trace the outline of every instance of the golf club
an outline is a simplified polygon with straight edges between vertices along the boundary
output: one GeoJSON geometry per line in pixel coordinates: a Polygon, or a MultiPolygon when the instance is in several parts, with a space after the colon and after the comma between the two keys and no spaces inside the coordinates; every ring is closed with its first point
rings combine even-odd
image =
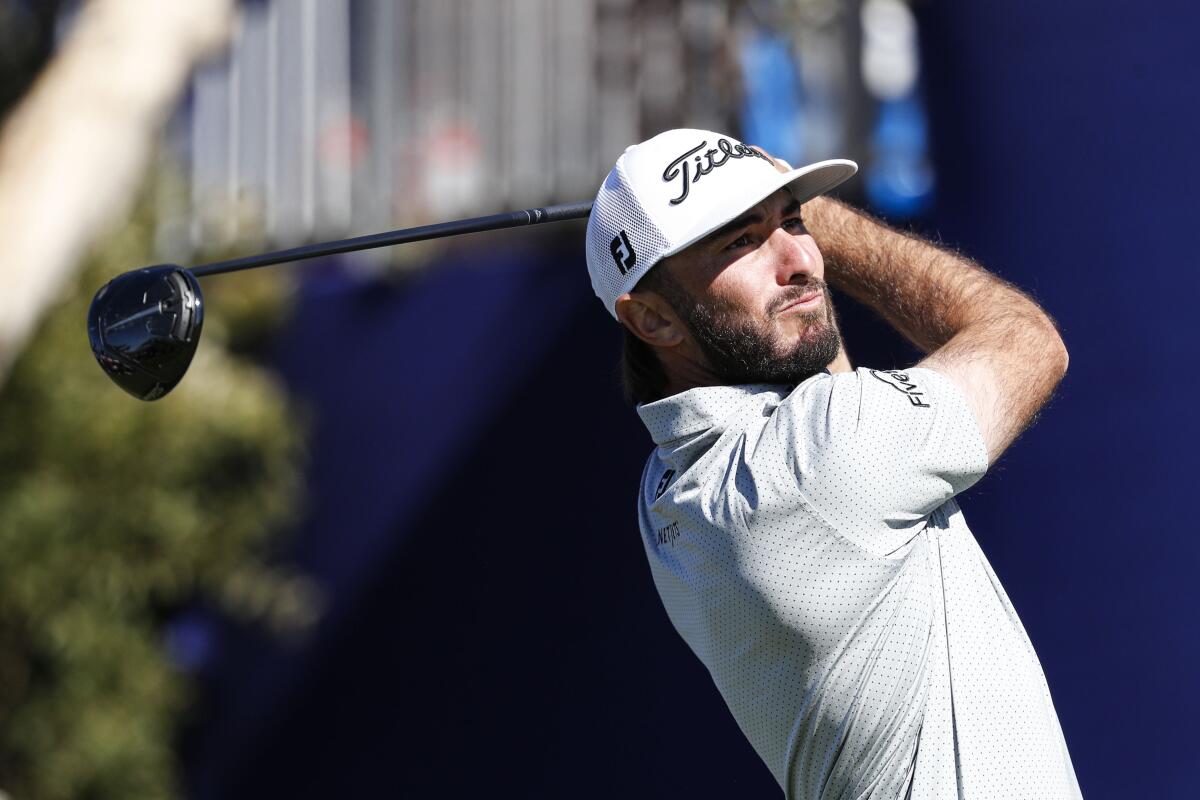
{"type": "Polygon", "coordinates": [[[117,385],[138,399],[149,401],[163,397],[179,383],[192,360],[202,328],[204,308],[198,277],[256,268],[324,256],[464,234],[584,218],[590,213],[593,204],[588,201],[458,220],[309,245],[211,263],[190,269],[168,264],[148,267],[120,274],[98,290],[88,311],[88,333],[91,347],[100,366],[117,385]]]}

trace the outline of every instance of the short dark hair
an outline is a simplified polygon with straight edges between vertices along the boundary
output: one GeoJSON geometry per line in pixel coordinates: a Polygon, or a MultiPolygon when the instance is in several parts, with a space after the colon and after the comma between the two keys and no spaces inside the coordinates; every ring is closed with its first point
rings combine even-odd
{"type": "MultiPolygon", "coordinates": [[[[621,376],[626,398],[631,404],[648,403],[664,398],[667,385],[667,375],[662,363],[652,346],[638,337],[622,324],[623,341],[621,365],[621,376]]],[[[662,263],[653,266],[639,281],[634,290],[649,290],[661,293],[669,302],[681,290],[662,263]]]]}

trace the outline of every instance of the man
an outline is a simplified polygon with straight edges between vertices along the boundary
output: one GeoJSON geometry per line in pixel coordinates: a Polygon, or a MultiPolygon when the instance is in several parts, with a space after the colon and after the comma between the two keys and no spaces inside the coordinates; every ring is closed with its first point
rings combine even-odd
{"type": "Polygon", "coordinates": [[[1067,353],[1051,319],[1026,295],[963,258],[890,228],[821,195],[856,172],[853,162],[831,161],[788,170],[728,135],[674,129],[624,152],[597,195],[586,238],[589,271],[596,293],[625,329],[627,383],[656,445],[643,474],[638,517],[653,577],[672,624],[708,669],[736,720],[789,798],[1079,798],[1080,792],[1042,670],[1016,614],[953,499],[979,479],[1043,406],[1066,371],[1067,353]],[[928,356],[907,371],[852,369],[842,346],[828,285],[869,305],[928,356]]]}

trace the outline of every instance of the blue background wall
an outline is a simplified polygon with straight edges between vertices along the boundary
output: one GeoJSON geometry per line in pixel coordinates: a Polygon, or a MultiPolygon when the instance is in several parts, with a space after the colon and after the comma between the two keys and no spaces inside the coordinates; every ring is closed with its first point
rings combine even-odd
{"type": "MultiPolygon", "coordinates": [[[[739,734],[704,672],[674,635],[653,591],[636,531],[632,499],[649,441],[616,389],[617,330],[590,294],[582,261],[581,229],[568,226],[449,254],[441,268],[392,286],[350,279],[332,265],[311,273],[292,329],[280,339],[278,362],[295,391],[314,409],[315,440],[309,515],[285,557],[314,573],[331,592],[332,612],[310,641],[287,647],[245,630],[222,629],[220,652],[206,673],[212,709],[185,742],[193,797],[421,795],[772,797],[778,789],[739,734]]],[[[1086,798],[1194,797],[1200,711],[1196,525],[1189,514],[1197,473],[1195,318],[1200,118],[1196,105],[1198,12],[1192,4],[1095,2],[1019,3],[926,3],[922,20],[940,202],[928,229],[1033,293],[1059,319],[1072,356],[1069,377],[1044,417],[964,500],[968,520],[1012,598],[1040,654],[1086,798]]],[[[860,308],[843,314],[854,360],[870,365],[904,363],[909,350],[860,308]]]]}
{"type": "Polygon", "coordinates": [[[1194,366],[1200,343],[1196,329],[1198,180],[1200,176],[1200,114],[1196,101],[1200,68],[1197,6],[1180,2],[1130,4],[1099,2],[929,4],[925,28],[941,192],[936,226],[941,234],[1036,295],[1060,321],[1072,362],[1058,399],[969,501],[968,514],[976,534],[1013,599],[1042,660],[1084,792],[1090,798],[1197,796],[1194,768],[1200,753],[1200,652],[1199,529],[1192,512],[1200,433],[1194,406],[1200,386],[1194,366]]]}

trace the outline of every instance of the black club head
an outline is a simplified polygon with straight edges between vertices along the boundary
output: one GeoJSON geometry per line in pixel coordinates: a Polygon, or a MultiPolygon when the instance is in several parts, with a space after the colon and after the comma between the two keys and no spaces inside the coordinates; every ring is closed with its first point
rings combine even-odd
{"type": "Polygon", "coordinates": [[[198,343],[203,321],[203,302],[199,284],[191,273],[175,265],[159,265],[121,274],[100,289],[93,299],[88,314],[88,334],[93,352],[101,367],[118,386],[139,399],[149,401],[162,397],[177,385],[189,366],[198,343]]]}

